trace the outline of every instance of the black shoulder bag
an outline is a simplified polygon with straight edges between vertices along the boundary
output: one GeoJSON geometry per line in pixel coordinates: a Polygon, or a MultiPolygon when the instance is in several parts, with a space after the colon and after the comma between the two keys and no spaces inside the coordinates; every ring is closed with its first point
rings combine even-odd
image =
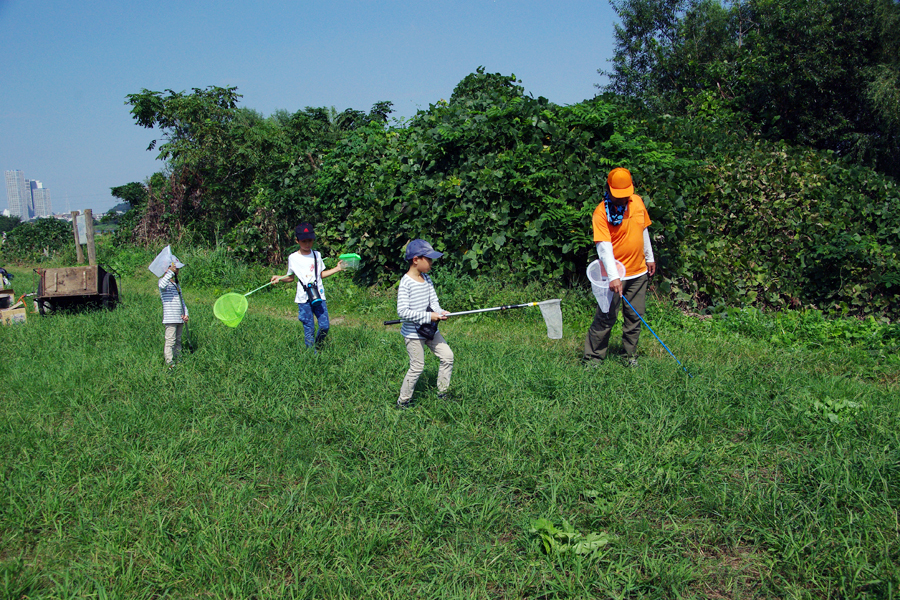
{"type": "MultiPolygon", "coordinates": [[[[438,331],[438,322],[434,321],[430,321],[416,326],[416,331],[419,335],[428,340],[432,340],[438,331]]],[[[429,314],[433,312],[430,303],[426,309],[429,314]]],[[[429,284],[433,285],[427,275],[423,276],[429,284]]]]}

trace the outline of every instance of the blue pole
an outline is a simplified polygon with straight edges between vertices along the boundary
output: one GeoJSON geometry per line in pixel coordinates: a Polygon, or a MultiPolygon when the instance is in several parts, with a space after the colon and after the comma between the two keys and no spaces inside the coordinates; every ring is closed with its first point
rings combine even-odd
{"type": "Polygon", "coordinates": [[[647,323],[643,318],[634,308],[624,295],[620,297],[625,301],[635,314],[637,314],[640,319],[643,323],[653,334],[660,343],[667,351],[676,361],[688,375],[692,378],[692,376],[677,358],[662,341],[659,337],[647,323]]]}

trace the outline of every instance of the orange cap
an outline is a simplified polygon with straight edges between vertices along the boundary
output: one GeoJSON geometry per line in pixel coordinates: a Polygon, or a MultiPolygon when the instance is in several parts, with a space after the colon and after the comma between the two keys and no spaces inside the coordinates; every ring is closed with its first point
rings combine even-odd
{"type": "Polygon", "coordinates": [[[631,196],[634,192],[634,188],[631,174],[626,168],[615,168],[609,174],[607,180],[611,195],[617,198],[626,198],[631,196]]]}

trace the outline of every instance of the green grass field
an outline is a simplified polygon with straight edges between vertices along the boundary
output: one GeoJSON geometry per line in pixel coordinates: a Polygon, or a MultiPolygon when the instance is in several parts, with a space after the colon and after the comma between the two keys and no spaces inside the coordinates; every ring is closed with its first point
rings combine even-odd
{"type": "MultiPolygon", "coordinates": [[[[266,282],[267,272],[249,270],[225,287],[185,279],[193,350],[173,372],[163,367],[161,309],[152,276],[131,273],[122,280],[122,304],[114,311],[29,317],[27,325],[0,328],[0,598],[891,598],[900,595],[900,425],[899,360],[873,343],[773,343],[772,320],[739,327],[684,316],[665,303],[651,302],[647,319],[694,377],[688,377],[646,329],[640,341],[641,366],[631,370],[612,360],[596,370],[580,366],[580,351],[593,308],[585,293],[537,286],[521,289],[446,277],[437,284],[445,308],[453,310],[563,297],[565,339],[549,341],[537,308],[458,318],[441,326],[456,355],[453,384],[458,403],[435,399],[436,360],[430,356],[411,411],[393,409],[408,361],[397,329],[380,325],[395,315],[392,290],[357,288],[344,273],[326,280],[332,326],[328,346],[316,355],[304,349],[290,284],[250,296],[250,311],[238,329],[225,328],[211,314],[214,298],[230,288],[251,289],[266,282]]],[[[18,292],[28,291],[29,270],[15,269],[18,292]]]]}

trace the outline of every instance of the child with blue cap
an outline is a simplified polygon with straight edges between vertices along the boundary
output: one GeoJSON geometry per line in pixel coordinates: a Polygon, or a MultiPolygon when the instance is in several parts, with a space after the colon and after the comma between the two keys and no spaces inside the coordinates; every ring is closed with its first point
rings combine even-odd
{"type": "Polygon", "coordinates": [[[417,381],[424,369],[425,350],[426,346],[439,360],[437,383],[438,398],[443,399],[448,397],[454,357],[453,352],[437,328],[437,322],[446,319],[447,311],[442,310],[432,282],[428,274],[431,270],[433,261],[443,255],[422,239],[414,239],[407,244],[405,256],[410,268],[398,284],[397,311],[401,321],[401,334],[404,339],[410,362],[409,368],[404,378],[397,403],[399,409],[409,409],[417,381]]]}

